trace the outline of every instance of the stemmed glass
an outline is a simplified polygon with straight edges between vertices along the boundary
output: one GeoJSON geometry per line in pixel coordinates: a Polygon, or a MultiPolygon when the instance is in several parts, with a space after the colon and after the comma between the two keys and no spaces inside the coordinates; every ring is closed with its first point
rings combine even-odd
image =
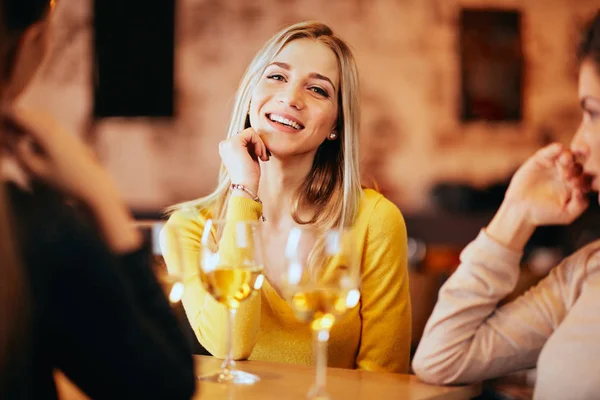
{"type": "Polygon", "coordinates": [[[184,294],[183,271],[183,259],[181,245],[181,236],[179,228],[163,221],[152,221],[148,222],[138,222],[137,226],[141,229],[150,245],[151,265],[153,271],[166,296],[172,305],[174,305],[180,302],[184,294]],[[166,262],[169,257],[169,263],[166,262]]]}
{"type": "Polygon", "coordinates": [[[236,384],[252,384],[260,380],[258,376],[238,370],[232,357],[233,347],[233,326],[236,312],[241,303],[260,289],[264,280],[263,271],[262,243],[258,221],[239,221],[207,220],[201,241],[200,260],[200,278],[207,292],[218,302],[227,308],[226,347],[226,357],[219,370],[199,379],[216,382],[230,382],[236,384]]]}
{"type": "Polygon", "coordinates": [[[288,237],[285,250],[286,263],[283,279],[283,293],[299,320],[310,324],[313,333],[314,353],[317,379],[307,395],[308,399],[329,399],[326,389],[327,347],[331,329],[336,319],[358,304],[360,299],[360,265],[358,251],[354,245],[350,231],[342,229],[323,230],[313,227],[293,228],[288,237]]]}

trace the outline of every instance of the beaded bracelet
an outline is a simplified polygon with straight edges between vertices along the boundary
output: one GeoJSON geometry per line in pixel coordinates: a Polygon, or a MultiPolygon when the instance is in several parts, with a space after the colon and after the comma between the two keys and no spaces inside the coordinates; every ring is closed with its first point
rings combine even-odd
{"type": "MultiPolygon", "coordinates": [[[[255,201],[262,205],[262,202],[258,196],[249,189],[243,185],[239,184],[232,183],[230,187],[232,191],[233,190],[241,190],[249,194],[253,199],[255,201]]],[[[263,222],[267,220],[266,219],[262,213],[261,211],[261,216],[260,216],[263,222]]]]}

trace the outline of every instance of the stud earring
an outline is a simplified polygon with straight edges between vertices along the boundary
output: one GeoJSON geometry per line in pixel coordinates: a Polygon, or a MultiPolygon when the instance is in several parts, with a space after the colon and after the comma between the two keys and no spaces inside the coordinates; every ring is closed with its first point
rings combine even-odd
{"type": "Polygon", "coordinates": [[[331,140],[335,140],[337,138],[337,134],[334,132],[333,132],[329,134],[329,139],[331,140]]]}

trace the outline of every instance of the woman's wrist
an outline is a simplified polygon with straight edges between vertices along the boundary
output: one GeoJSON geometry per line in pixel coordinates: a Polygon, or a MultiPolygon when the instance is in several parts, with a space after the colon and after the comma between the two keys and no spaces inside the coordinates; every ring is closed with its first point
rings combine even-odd
{"type": "Polygon", "coordinates": [[[258,183],[254,183],[250,181],[244,180],[236,180],[232,179],[231,181],[230,188],[235,195],[240,196],[251,198],[257,197],[258,193],[259,187],[258,183]],[[239,186],[241,188],[237,189],[235,186],[239,186]]]}
{"type": "Polygon", "coordinates": [[[231,183],[230,188],[232,191],[238,195],[250,198],[260,203],[263,203],[260,199],[257,194],[257,190],[240,183],[231,183]]]}
{"type": "Polygon", "coordinates": [[[524,208],[505,200],[502,204],[492,220],[485,229],[486,234],[499,243],[513,250],[521,252],[529,240],[535,230],[536,226],[529,222],[526,211],[524,208]]]}
{"type": "Polygon", "coordinates": [[[233,196],[242,197],[253,199],[257,197],[256,192],[257,194],[257,192],[246,186],[242,184],[233,183],[229,186],[233,196]]]}
{"type": "MultiPolygon", "coordinates": [[[[231,183],[230,188],[233,192],[233,196],[241,197],[242,196],[249,198],[258,203],[262,206],[262,202],[258,195],[257,196],[257,191],[253,191],[244,185],[237,183],[231,183]]],[[[260,219],[264,222],[266,220],[264,216],[261,211],[260,219]]]]}

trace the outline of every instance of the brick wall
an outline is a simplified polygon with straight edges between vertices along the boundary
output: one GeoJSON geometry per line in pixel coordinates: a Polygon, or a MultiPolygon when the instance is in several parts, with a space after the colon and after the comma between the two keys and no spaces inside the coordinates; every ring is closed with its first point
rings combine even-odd
{"type": "Polygon", "coordinates": [[[549,139],[567,142],[578,122],[576,67],[573,56],[579,26],[598,6],[596,1],[575,0],[269,0],[250,2],[243,0],[179,0],[178,5],[176,70],[177,104],[178,116],[175,121],[105,121],[90,130],[91,91],[90,56],[90,0],[62,0],[57,8],[53,52],[46,65],[22,101],[30,105],[40,105],[49,110],[73,131],[89,140],[110,172],[114,175],[123,194],[132,207],[141,210],[153,210],[174,202],[206,194],[215,185],[218,166],[217,143],[223,137],[238,81],[254,54],[271,35],[284,26],[305,19],[320,20],[328,24],[353,47],[359,66],[363,95],[362,159],[366,180],[375,179],[388,196],[406,212],[427,211],[431,206],[428,193],[432,185],[442,180],[482,186],[507,177],[516,166],[542,143],[549,139]],[[525,66],[524,119],[519,125],[475,123],[464,125],[458,121],[459,69],[457,34],[458,13],[461,7],[503,8],[520,9],[522,13],[525,66]]]}

